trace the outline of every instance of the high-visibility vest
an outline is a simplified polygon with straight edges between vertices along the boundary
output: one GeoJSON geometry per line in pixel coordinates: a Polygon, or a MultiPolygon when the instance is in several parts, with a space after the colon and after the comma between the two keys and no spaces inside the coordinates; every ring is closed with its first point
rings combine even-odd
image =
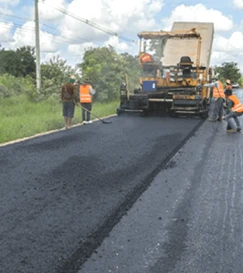
{"type": "Polygon", "coordinates": [[[243,113],[243,106],[239,99],[234,95],[232,95],[228,97],[231,101],[233,101],[234,104],[232,108],[232,111],[241,113],[242,111],[243,113]]]}
{"type": "Polygon", "coordinates": [[[92,95],[90,93],[90,85],[88,84],[83,84],[81,85],[80,86],[80,102],[83,103],[92,103],[92,95]]]}
{"type": "Polygon", "coordinates": [[[218,97],[225,98],[224,89],[224,87],[221,81],[217,81],[218,85],[218,88],[216,87],[213,88],[213,97],[216,98],[220,98],[218,97]]]}
{"type": "Polygon", "coordinates": [[[139,58],[140,58],[140,59],[142,63],[151,62],[152,60],[152,58],[150,54],[146,53],[142,53],[139,58]]]}

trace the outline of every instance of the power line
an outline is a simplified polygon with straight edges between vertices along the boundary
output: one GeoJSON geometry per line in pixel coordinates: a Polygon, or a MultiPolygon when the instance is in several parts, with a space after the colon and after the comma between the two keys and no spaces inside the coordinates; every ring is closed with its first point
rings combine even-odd
{"type": "Polygon", "coordinates": [[[23,26],[23,25],[7,21],[3,20],[0,20],[1,23],[12,24],[10,25],[4,25],[0,27],[9,28],[11,29],[13,25],[14,26],[21,27],[23,29],[30,30],[34,31],[34,27],[23,26]]]}
{"type": "Polygon", "coordinates": [[[23,20],[30,21],[34,21],[32,19],[28,18],[21,17],[14,15],[1,12],[0,13],[1,14],[5,16],[17,18],[23,20]]]}
{"type": "MultiPolygon", "coordinates": [[[[105,33],[110,35],[115,36],[122,40],[126,40],[124,41],[135,43],[135,41],[130,39],[123,36],[119,36],[119,34],[118,33],[107,29],[87,19],[79,17],[63,8],[57,6],[49,5],[50,6],[62,13],[67,15],[71,17],[88,25],[105,33]]],[[[45,1],[46,0],[42,0],[43,3],[46,4],[45,1]]]]}
{"type": "MultiPolygon", "coordinates": [[[[2,25],[1,27],[3,28],[10,29],[14,26],[17,27],[21,27],[21,29],[23,29],[27,31],[32,31],[30,32],[35,33],[35,28],[30,26],[23,26],[20,24],[14,23],[9,21],[1,20],[0,19],[0,23],[5,23],[10,24],[12,25],[2,25]]],[[[43,30],[40,30],[44,33],[46,33],[50,34],[54,36],[53,39],[55,39],[55,43],[62,44],[60,43],[64,43],[69,44],[70,42],[71,41],[67,38],[61,37],[63,36],[58,36],[58,33],[54,33],[50,31],[41,29],[43,30]]],[[[86,39],[83,39],[79,37],[77,38],[80,39],[84,41],[85,42],[91,42],[86,39]]],[[[58,30],[54,28],[44,24],[46,26],[53,29],[54,30],[58,30]]],[[[93,43],[99,46],[99,44],[92,42],[93,43]]],[[[47,37],[51,42],[51,40],[47,35],[47,37]]],[[[64,33],[66,33],[65,31],[64,33]]]]}
{"type": "MultiPolygon", "coordinates": [[[[122,40],[129,42],[135,43],[135,41],[125,37],[126,36],[118,35],[118,33],[111,31],[99,25],[88,20],[77,16],[60,7],[55,6],[51,5],[52,7],[60,12],[65,14],[73,18],[89,25],[101,31],[105,32],[105,33],[116,37],[122,40]]],[[[2,12],[0,12],[2,15],[15,18],[22,20],[29,21],[33,21],[33,20],[29,18],[23,17],[18,16],[2,12]]],[[[57,30],[57,29],[48,25],[44,24],[43,25],[45,26],[52,29],[57,30]]],[[[88,42],[88,40],[86,39],[80,39],[86,41],[88,42]]],[[[46,4],[44,0],[41,1],[46,4]]],[[[57,35],[59,34],[55,34],[53,35],[57,35]]],[[[21,26],[20,24],[19,26],[21,26]]]]}
{"type": "MultiPolygon", "coordinates": [[[[42,31],[53,35],[55,36],[60,34],[58,29],[46,24],[43,24],[41,25],[51,29],[55,30],[56,33],[55,33],[42,29],[42,31]]],[[[32,19],[23,17],[17,16],[14,15],[1,12],[0,13],[1,14],[5,16],[12,17],[27,21],[31,21],[35,22],[32,19]]],[[[14,26],[18,26],[23,28],[24,29],[28,29],[28,27],[24,27],[20,24],[19,24],[12,22],[0,20],[0,22],[9,23],[13,24],[14,26]]],[[[63,41],[69,42],[68,41],[70,40],[60,37],[60,42],[63,41]]],[[[79,39],[86,42],[90,42],[89,40],[81,38],[82,37],[76,37],[79,39]]],[[[93,41],[91,42],[97,45],[100,45],[93,41]]],[[[63,34],[68,33],[64,31],[63,34]]],[[[29,28],[34,30],[34,28],[30,28],[32,27],[29,28]]],[[[11,28],[11,26],[8,27],[11,28]]]]}

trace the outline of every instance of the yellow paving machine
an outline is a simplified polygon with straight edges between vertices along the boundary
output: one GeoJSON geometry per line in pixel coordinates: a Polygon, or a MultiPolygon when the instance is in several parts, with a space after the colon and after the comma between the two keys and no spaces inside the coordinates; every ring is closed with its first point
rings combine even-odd
{"type": "Polygon", "coordinates": [[[118,114],[124,111],[131,111],[138,110],[142,112],[146,115],[150,112],[157,111],[174,115],[185,114],[197,115],[203,118],[207,117],[208,110],[208,106],[210,102],[210,89],[203,85],[212,82],[212,70],[209,65],[210,61],[214,30],[214,23],[182,22],[175,22],[172,27],[171,31],[145,31],[138,33],[139,41],[140,41],[138,63],[140,70],[139,88],[135,89],[131,92],[126,83],[121,86],[120,101],[120,105],[117,111],[118,114]]]}

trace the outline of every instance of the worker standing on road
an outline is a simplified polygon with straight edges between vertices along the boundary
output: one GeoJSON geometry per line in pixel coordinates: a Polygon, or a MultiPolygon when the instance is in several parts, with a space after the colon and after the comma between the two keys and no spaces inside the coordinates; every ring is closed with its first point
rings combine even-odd
{"type": "Polygon", "coordinates": [[[95,90],[92,88],[91,83],[89,79],[87,79],[82,83],[81,84],[79,89],[81,108],[82,106],[82,118],[83,124],[89,124],[93,122],[90,119],[90,112],[92,108],[92,97],[95,93],[95,90]]]}
{"type": "Polygon", "coordinates": [[[212,83],[212,85],[209,84],[208,87],[209,87],[213,86],[211,102],[210,101],[209,114],[209,121],[221,121],[224,114],[224,110],[223,105],[225,99],[224,88],[224,87],[221,81],[217,80],[216,82],[212,83]]]}
{"type": "Polygon", "coordinates": [[[232,95],[232,91],[229,87],[225,92],[227,105],[228,107],[228,112],[223,118],[227,123],[227,132],[239,132],[241,129],[240,123],[238,117],[242,115],[243,113],[243,106],[239,99],[235,96],[237,95],[232,95]],[[237,126],[235,130],[235,128],[234,124],[232,120],[233,118],[237,126]]]}
{"type": "Polygon", "coordinates": [[[75,76],[71,75],[73,76],[70,76],[69,81],[62,86],[61,93],[61,100],[63,104],[63,114],[65,125],[65,129],[69,129],[71,126],[71,122],[74,115],[75,105],[76,90],[76,86],[74,84],[75,80],[75,76]]]}

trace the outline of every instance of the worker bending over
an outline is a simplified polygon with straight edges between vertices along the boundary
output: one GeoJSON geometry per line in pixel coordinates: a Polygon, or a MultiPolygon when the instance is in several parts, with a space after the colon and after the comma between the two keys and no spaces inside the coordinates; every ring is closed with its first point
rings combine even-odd
{"type": "Polygon", "coordinates": [[[241,130],[240,122],[238,118],[240,116],[243,114],[243,106],[242,104],[236,96],[232,94],[232,89],[228,88],[225,92],[226,98],[226,104],[228,108],[228,112],[223,118],[227,123],[227,132],[236,132],[241,130]],[[237,127],[235,128],[233,120],[235,121],[237,127]]]}

